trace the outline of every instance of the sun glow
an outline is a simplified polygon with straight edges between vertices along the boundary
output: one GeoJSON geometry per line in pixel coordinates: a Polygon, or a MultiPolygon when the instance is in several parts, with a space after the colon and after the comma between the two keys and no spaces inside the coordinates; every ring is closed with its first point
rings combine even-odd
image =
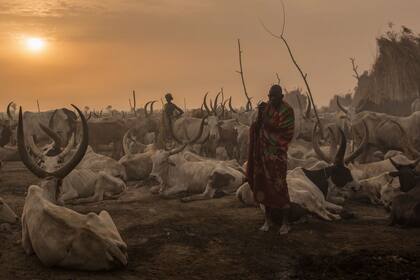
{"type": "Polygon", "coordinates": [[[33,53],[38,53],[44,50],[46,45],[46,43],[44,39],[36,37],[27,37],[29,38],[25,38],[24,42],[27,50],[33,53]]]}

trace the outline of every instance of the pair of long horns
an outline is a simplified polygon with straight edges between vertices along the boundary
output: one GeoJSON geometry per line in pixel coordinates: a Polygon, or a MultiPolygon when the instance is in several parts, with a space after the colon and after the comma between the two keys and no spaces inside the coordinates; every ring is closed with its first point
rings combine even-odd
{"type": "Polygon", "coordinates": [[[152,114],[153,114],[153,108],[154,104],[158,101],[155,100],[147,102],[144,106],[145,116],[148,117],[152,114]],[[150,104],[150,111],[148,111],[148,107],[150,104]]]}
{"type": "Polygon", "coordinates": [[[345,157],[346,148],[347,144],[347,140],[344,133],[342,129],[338,127],[341,139],[339,148],[336,154],[334,159],[332,159],[332,154],[329,156],[325,155],[319,146],[319,136],[317,132],[318,122],[315,123],[313,130],[312,137],[312,141],[314,150],[319,157],[326,162],[336,164],[334,165],[347,164],[353,161],[362,154],[368,144],[369,136],[368,128],[364,120],[363,122],[364,130],[364,136],[362,141],[358,148],[354,152],[349,155],[345,157]]]}
{"type": "Polygon", "coordinates": [[[174,154],[179,152],[183,150],[187,145],[191,145],[197,143],[200,138],[202,137],[204,130],[205,122],[208,117],[209,116],[205,116],[204,118],[203,116],[200,126],[199,131],[196,136],[196,137],[189,141],[185,142],[181,140],[175,135],[172,122],[170,118],[169,121],[170,132],[173,139],[180,144],[182,144],[182,149],[176,152],[171,151],[171,154],[174,154]]]}
{"type": "Polygon", "coordinates": [[[210,100],[210,109],[207,103],[207,97],[209,92],[207,92],[204,96],[203,103],[204,107],[207,112],[208,115],[212,115],[213,114],[217,116],[218,101],[219,97],[223,92],[224,91],[220,91],[216,96],[216,97],[213,103],[211,99],[210,100]]]}
{"type": "Polygon", "coordinates": [[[20,157],[25,166],[34,174],[40,178],[54,177],[61,179],[67,176],[79,163],[83,158],[88,146],[89,138],[88,127],[87,122],[83,114],[76,106],[72,104],[72,105],[77,111],[79,115],[82,122],[82,128],[83,134],[81,142],[76,152],[69,162],[62,167],[52,172],[48,172],[43,169],[36,164],[29,154],[26,147],[25,142],[25,137],[23,128],[23,124],[22,107],[19,108],[19,117],[17,135],[18,149],[20,157]]]}

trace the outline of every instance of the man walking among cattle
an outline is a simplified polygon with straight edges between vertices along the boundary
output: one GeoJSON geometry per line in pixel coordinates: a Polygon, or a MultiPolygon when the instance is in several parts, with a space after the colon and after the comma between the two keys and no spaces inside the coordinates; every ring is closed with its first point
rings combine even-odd
{"type": "Polygon", "coordinates": [[[291,106],[283,101],[283,97],[282,88],[278,85],[274,85],[269,89],[268,99],[268,103],[263,102],[258,105],[258,115],[257,120],[250,126],[250,140],[249,155],[247,169],[247,175],[249,183],[253,191],[255,199],[262,207],[265,213],[265,224],[259,229],[267,232],[272,224],[272,214],[275,209],[282,211],[283,220],[280,230],[280,234],[287,234],[290,229],[289,223],[290,201],[286,179],[287,171],[287,153],[288,145],[293,138],[294,130],[294,112],[291,106]]]}

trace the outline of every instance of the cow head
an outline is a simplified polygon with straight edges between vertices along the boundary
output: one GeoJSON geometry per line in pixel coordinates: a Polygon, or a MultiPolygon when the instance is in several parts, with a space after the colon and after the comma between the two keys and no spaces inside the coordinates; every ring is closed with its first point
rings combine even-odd
{"type": "Polygon", "coordinates": [[[395,162],[392,158],[389,158],[392,164],[397,170],[397,171],[390,172],[389,175],[393,177],[398,177],[400,182],[400,188],[402,192],[408,192],[418,184],[420,183],[420,172],[416,171],[416,166],[420,163],[420,159],[416,160],[414,163],[406,165],[399,164],[395,162]]]}
{"type": "MultiPolygon", "coordinates": [[[[207,117],[204,117],[201,122],[200,128],[198,133],[196,137],[190,141],[182,144],[182,145],[169,151],[165,150],[159,150],[154,153],[151,158],[152,160],[152,169],[150,177],[157,180],[161,185],[165,185],[170,167],[176,165],[176,163],[172,161],[170,157],[177,154],[181,152],[185,149],[187,145],[192,145],[196,143],[202,136],[204,129],[205,122],[207,117]]],[[[174,134],[172,125],[170,125],[170,130],[173,136],[174,134]]]]}
{"type": "Polygon", "coordinates": [[[76,130],[77,120],[77,115],[72,111],[64,108],[59,110],[55,110],[50,117],[49,121],[49,125],[48,127],[58,135],[64,144],[68,142],[71,137],[72,133],[76,130]]]}
{"type": "Polygon", "coordinates": [[[2,198],[0,198],[0,224],[3,223],[8,223],[12,224],[20,222],[19,221],[19,219],[12,209],[6,204],[2,198]]]}
{"type": "Polygon", "coordinates": [[[69,174],[79,163],[83,158],[86,152],[88,145],[88,127],[87,122],[83,114],[76,106],[71,105],[77,110],[82,121],[82,140],[77,150],[69,161],[64,166],[58,167],[57,162],[64,158],[65,154],[69,153],[71,147],[67,146],[63,153],[54,156],[60,159],[52,159],[49,155],[44,155],[40,149],[36,149],[36,145],[32,145],[28,148],[32,153],[42,158],[44,158],[44,166],[39,166],[30,155],[26,146],[23,125],[22,107],[19,110],[19,116],[17,136],[18,151],[22,161],[29,170],[38,177],[44,179],[42,184],[47,184],[44,186],[50,186],[51,184],[58,188],[58,182],[69,174]],[[45,162],[49,163],[45,166],[45,162]]]}

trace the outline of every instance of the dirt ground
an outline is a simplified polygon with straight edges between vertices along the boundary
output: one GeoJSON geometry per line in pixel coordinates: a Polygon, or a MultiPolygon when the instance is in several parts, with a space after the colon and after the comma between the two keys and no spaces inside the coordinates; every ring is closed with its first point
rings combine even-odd
{"type": "MultiPolygon", "coordinates": [[[[185,204],[176,199],[166,200],[150,195],[147,186],[137,186],[133,184],[127,193],[117,200],[89,204],[74,207],[79,213],[98,212],[104,209],[110,213],[128,247],[129,265],[123,270],[99,273],[73,271],[45,268],[34,255],[26,256],[20,244],[20,226],[14,226],[11,232],[0,232],[0,279],[67,279],[253,279],[420,279],[420,229],[402,229],[387,226],[387,214],[383,209],[359,202],[353,202],[345,206],[355,214],[355,218],[336,222],[327,222],[311,217],[308,222],[295,225],[288,236],[279,236],[276,229],[268,233],[259,232],[258,227],[264,222],[261,212],[255,208],[245,208],[232,196],[206,201],[185,204]]],[[[38,181],[20,163],[8,162],[0,173],[0,194],[19,215],[22,211],[26,189],[30,184],[38,181]]]]}

